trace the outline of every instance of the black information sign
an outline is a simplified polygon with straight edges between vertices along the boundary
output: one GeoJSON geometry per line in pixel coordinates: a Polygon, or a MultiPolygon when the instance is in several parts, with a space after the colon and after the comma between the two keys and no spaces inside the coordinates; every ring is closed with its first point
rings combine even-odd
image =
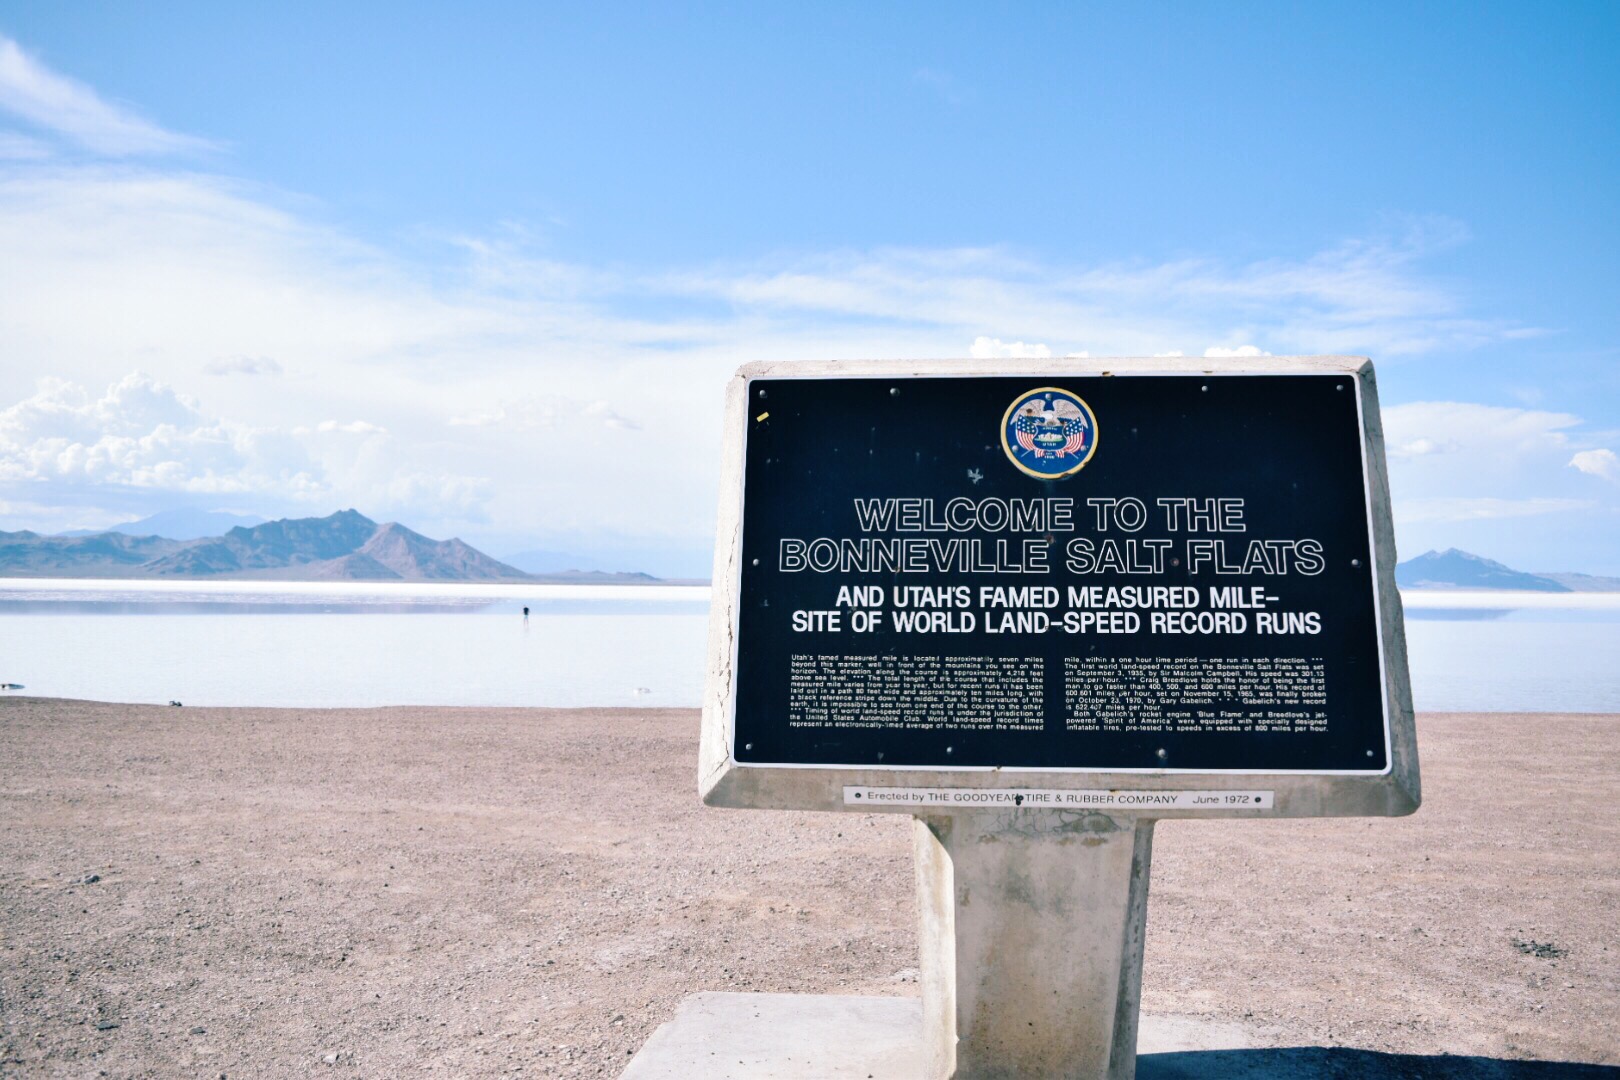
{"type": "Polygon", "coordinates": [[[1353,374],[753,379],[748,389],[733,758],[742,765],[1379,773],[1387,769],[1385,706],[1358,387],[1353,374]]]}

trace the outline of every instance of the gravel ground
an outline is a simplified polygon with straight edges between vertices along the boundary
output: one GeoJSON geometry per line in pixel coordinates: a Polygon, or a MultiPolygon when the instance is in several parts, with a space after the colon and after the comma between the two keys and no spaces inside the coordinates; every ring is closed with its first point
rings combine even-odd
{"type": "MultiPolygon", "coordinates": [[[[913,994],[917,967],[909,837],[904,817],[704,810],[695,800],[696,712],[672,710],[340,710],[177,709],[11,698],[0,700],[0,1073],[9,1076],[392,1076],[433,1071],[446,1075],[614,1076],[685,995],[698,989],[913,994]]],[[[1258,1045],[1620,1064],[1620,716],[1448,715],[1420,717],[1426,806],[1410,819],[1162,823],[1157,834],[1143,998],[1144,1012],[1243,1024],[1258,1045]]]]}

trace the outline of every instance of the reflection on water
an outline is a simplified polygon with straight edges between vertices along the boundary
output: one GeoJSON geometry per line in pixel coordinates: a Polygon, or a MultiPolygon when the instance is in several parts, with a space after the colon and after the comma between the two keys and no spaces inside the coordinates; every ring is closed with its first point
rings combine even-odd
{"type": "Polygon", "coordinates": [[[392,704],[540,705],[695,705],[701,698],[708,589],[651,586],[439,585],[386,583],[0,581],[0,679],[25,684],[27,694],[136,702],[303,707],[338,707],[392,704]]]}
{"type": "Polygon", "coordinates": [[[271,601],[249,602],[190,600],[163,601],[155,600],[113,601],[83,600],[20,600],[0,598],[0,614],[57,615],[95,615],[294,614],[397,614],[477,611],[493,606],[492,601],[470,600],[464,603],[447,602],[352,604],[307,602],[296,600],[283,603],[271,601]]]}
{"type": "MultiPolygon", "coordinates": [[[[0,581],[0,682],[22,683],[30,695],[138,702],[306,707],[383,705],[695,706],[701,702],[707,615],[707,589],[543,586],[369,586],[244,583],[113,583],[0,581]]],[[[1537,598],[1525,607],[1502,607],[1502,594],[1416,598],[1405,605],[1414,697],[1422,710],[1620,712],[1620,603],[1537,598]]]]}
{"type": "Polygon", "coordinates": [[[694,705],[701,699],[706,608],[672,604],[659,614],[604,611],[584,613],[534,608],[526,627],[520,611],[499,616],[482,611],[448,613],[414,608],[407,614],[361,610],[338,615],[281,609],[274,613],[0,615],[0,678],[26,684],[28,694],[137,702],[183,701],[187,704],[333,707],[393,704],[536,705],[694,705]]]}
{"type": "Polygon", "coordinates": [[[1514,611],[1504,618],[1484,621],[1408,620],[1406,630],[1415,704],[1421,710],[1454,711],[1533,711],[1620,712],[1620,621],[1612,617],[1553,621],[1544,617],[1527,618],[1514,611]]]}
{"type": "Polygon", "coordinates": [[[707,600],[667,601],[588,599],[495,600],[481,597],[403,599],[317,600],[296,596],[282,599],[264,598],[251,600],[191,598],[163,599],[59,599],[15,598],[0,594],[0,614],[57,615],[166,615],[325,614],[329,615],[457,613],[517,614],[521,618],[524,610],[554,614],[630,614],[707,613],[707,600]]]}

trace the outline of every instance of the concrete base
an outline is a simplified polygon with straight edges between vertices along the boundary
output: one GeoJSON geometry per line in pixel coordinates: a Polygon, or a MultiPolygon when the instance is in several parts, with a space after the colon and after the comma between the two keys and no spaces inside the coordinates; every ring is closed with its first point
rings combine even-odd
{"type": "MultiPolygon", "coordinates": [[[[775,994],[701,993],[687,997],[672,1020],[658,1028],[621,1077],[626,1080],[918,1080],[926,1076],[922,1002],[916,998],[775,994]]],[[[1144,1015],[1137,1035],[1141,1055],[1245,1047],[1249,1044],[1241,1027],[1182,1019],[1160,1019],[1144,1015]]],[[[1156,1073],[1153,1061],[1140,1061],[1139,1078],[1147,1080],[1156,1073]]],[[[1196,1074],[1176,1071],[1163,1076],[1191,1076],[1196,1074]]]]}
{"type": "Polygon", "coordinates": [[[846,1077],[922,1080],[922,1015],[920,1001],[914,998],[709,992],[687,997],[672,1020],[658,1028],[622,1075],[624,1080],[831,1080],[846,1077]]]}
{"type": "Polygon", "coordinates": [[[1019,1080],[1026,1077],[1084,1077],[1088,1080],[1131,1080],[1135,1075],[1139,994],[1154,821],[1094,812],[1013,809],[963,812],[915,818],[913,830],[920,917],[920,970],[928,1080],[1019,1080]]]}

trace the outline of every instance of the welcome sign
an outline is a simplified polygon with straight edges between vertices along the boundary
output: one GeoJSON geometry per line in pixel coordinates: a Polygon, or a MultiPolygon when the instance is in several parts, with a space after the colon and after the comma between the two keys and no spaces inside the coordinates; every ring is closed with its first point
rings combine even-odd
{"type": "MultiPolygon", "coordinates": [[[[718,799],[727,773],[748,772],[748,800],[791,789],[793,805],[831,801],[835,791],[811,778],[765,779],[771,772],[821,771],[844,787],[942,786],[917,773],[948,774],[954,783],[1011,790],[1012,775],[1045,789],[1054,775],[1078,790],[1140,789],[1142,776],[1189,788],[1191,777],[1326,777],[1398,784],[1410,720],[1371,368],[1364,361],[1310,358],[1210,369],[1208,361],[1067,361],[1014,371],[982,365],[823,365],[816,369],[747,368],[733,388],[731,547],[717,576],[716,621],[724,620],[705,732],[718,799]]],[[[1259,789],[1250,802],[1143,800],[1179,811],[1287,809],[1259,789]]]]}

